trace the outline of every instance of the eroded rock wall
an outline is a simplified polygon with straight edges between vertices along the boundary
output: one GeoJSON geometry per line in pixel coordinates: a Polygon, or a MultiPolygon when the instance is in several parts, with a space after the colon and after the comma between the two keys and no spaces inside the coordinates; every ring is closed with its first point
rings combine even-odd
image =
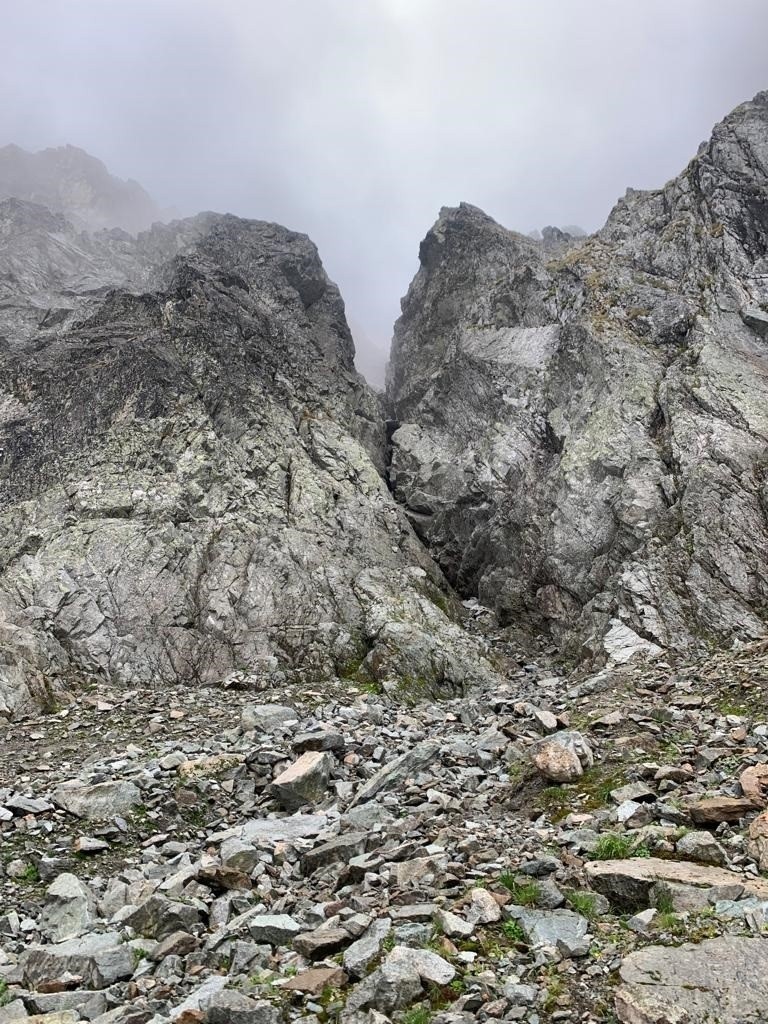
{"type": "Polygon", "coordinates": [[[40,207],[11,200],[0,205],[4,300],[0,344],[0,710],[19,710],[63,683],[93,676],[124,682],[217,682],[237,671],[255,684],[302,676],[307,682],[344,674],[424,686],[460,686],[489,672],[476,644],[451,619],[442,575],[415,537],[383,481],[385,438],[381,403],[354,370],[354,349],[338,289],[329,281],[310,240],[276,225],[206,214],[131,238],[121,232],[79,234],[63,218],[40,207]]]}
{"type": "Polygon", "coordinates": [[[571,654],[623,659],[636,650],[763,636],[768,582],[766,444],[768,434],[768,93],[762,93],[727,116],[682,174],[657,192],[627,192],[600,233],[578,240],[551,229],[540,243],[506,230],[474,207],[446,208],[421,245],[419,271],[410,288],[396,329],[387,387],[397,426],[392,439],[391,485],[424,542],[459,591],[477,594],[507,619],[533,629],[551,629],[571,654]]]}

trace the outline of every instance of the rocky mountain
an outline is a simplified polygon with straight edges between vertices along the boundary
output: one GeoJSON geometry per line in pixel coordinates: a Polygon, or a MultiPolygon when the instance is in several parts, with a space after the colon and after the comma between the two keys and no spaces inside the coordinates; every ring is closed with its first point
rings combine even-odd
{"type": "Polygon", "coordinates": [[[624,659],[641,650],[648,653],[765,636],[768,583],[768,92],[760,94],[725,118],[681,175],[654,192],[627,191],[599,233],[581,240],[549,228],[540,243],[505,229],[473,206],[445,209],[420,246],[420,269],[405,298],[395,332],[387,387],[393,420],[390,484],[422,540],[460,594],[475,594],[506,622],[552,633],[572,658],[624,659]]]}
{"type": "Polygon", "coordinates": [[[396,328],[386,403],[358,376],[342,300],[309,239],[277,225],[208,213],[131,235],[118,228],[86,232],[55,206],[12,195],[0,205],[0,1024],[473,1024],[477,1021],[563,1024],[762,1024],[768,1003],[768,645],[765,629],[768,389],[768,92],[726,117],[683,174],[655,193],[628,193],[594,237],[548,227],[539,241],[508,231],[471,206],[444,211],[421,245],[421,265],[396,328]]]}
{"type": "Polygon", "coordinates": [[[19,711],[64,686],[103,676],[129,685],[151,681],[216,682],[238,673],[252,685],[282,680],[299,671],[306,681],[357,675],[406,687],[462,686],[489,671],[473,641],[447,615],[454,598],[386,488],[384,420],[378,400],[354,370],[353,348],[341,298],[307,238],[274,225],[207,213],[132,237],[118,230],[82,236],[60,214],[14,199],[0,204],[2,306],[0,326],[0,709],[19,711]]]}
{"type": "Polygon", "coordinates": [[[31,153],[13,144],[0,147],[0,200],[13,197],[42,205],[56,213],[61,213],[78,228],[89,230],[117,227],[133,232],[149,228],[153,221],[162,219],[162,212],[143,188],[134,180],[124,181],[110,174],[103,163],[80,148],[69,145],[31,153]]]}

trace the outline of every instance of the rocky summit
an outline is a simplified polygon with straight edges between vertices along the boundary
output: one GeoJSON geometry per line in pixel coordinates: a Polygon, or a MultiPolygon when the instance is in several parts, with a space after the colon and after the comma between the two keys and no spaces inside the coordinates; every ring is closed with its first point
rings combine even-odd
{"type": "Polygon", "coordinates": [[[639,650],[694,649],[701,644],[764,636],[768,565],[765,464],[768,410],[768,94],[763,92],[724,119],[682,174],[655,192],[627,191],[600,232],[585,239],[546,229],[542,243],[506,230],[471,205],[445,210],[420,247],[420,266],[395,329],[388,387],[393,416],[391,487],[420,536],[455,587],[495,609],[504,621],[551,632],[571,657],[623,660],[639,650]]]}
{"type": "Polygon", "coordinates": [[[539,240],[507,230],[470,205],[444,211],[420,247],[421,265],[396,326],[385,396],[358,376],[342,299],[308,238],[278,225],[212,213],[167,223],[127,222],[114,203],[71,183],[85,166],[114,198],[114,178],[79,150],[28,164],[13,146],[0,151],[0,1021],[60,1024],[469,1024],[474,1021],[586,1024],[760,1024],[768,1019],[768,491],[768,92],[729,114],[681,175],[656,192],[627,192],[600,232],[586,238],[547,228],[539,240]]]}

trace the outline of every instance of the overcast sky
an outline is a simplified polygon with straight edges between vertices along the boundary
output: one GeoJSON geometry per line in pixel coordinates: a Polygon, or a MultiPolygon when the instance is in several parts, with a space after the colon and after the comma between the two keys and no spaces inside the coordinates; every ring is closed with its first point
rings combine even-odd
{"type": "Polygon", "coordinates": [[[358,366],[373,382],[380,382],[399,301],[417,267],[418,243],[443,205],[473,202],[507,226],[526,231],[552,223],[597,228],[626,187],[657,187],[683,167],[714,124],[734,106],[768,86],[768,0],[253,0],[3,0],[0,75],[0,143],[13,142],[31,150],[71,142],[102,158],[114,173],[139,180],[162,205],[174,205],[184,214],[211,209],[276,221],[310,234],[343,293],[358,347],[358,366]]]}

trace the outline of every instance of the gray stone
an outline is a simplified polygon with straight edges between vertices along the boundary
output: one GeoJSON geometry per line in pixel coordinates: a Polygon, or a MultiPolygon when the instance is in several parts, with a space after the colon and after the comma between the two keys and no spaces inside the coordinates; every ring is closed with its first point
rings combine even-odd
{"type": "Polygon", "coordinates": [[[521,984],[517,982],[506,982],[503,987],[502,992],[504,996],[512,1007],[523,1006],[531,1006],[535,1005],[539,993],[539,989],[533,985],[521,984]]]}
{"type": "Polygon", "coordinates": [[[768,943],[763,939],[732,936],[704,940],[698,945],[687,944],[676,948],[652,946],[635,951],[625,958],[620,967],[621,984],[615,995],[615,1007],[618,1019],[626,1024],[656,1024],[661,1021],[696,1024],[715,1021],[719,1024],[759,1024],[765,1020],[765,1008],[768,1004],[768,943]]]}
{"type": "Polygon", "coordinates": [[[341,862],[347,863],[352,857],[361,856],[365,851],[367,840],[367,834],[358,832],[352,832],[343,834],[316,847],[304,854],[301,861],[302,870],[305,875],[310,875],[318,869],[341,862]]]}
{"type": "Polygon", "coordinates": [[[101,991],[74,990],[49,994],[33,993],[27,1000],[29,1008],[33,1014],[43,1014],[71,1010],[76,1010],[79,1018],[91,1020],[107,1012],[108,1005],[106,995],[101,991]]]}
{"type": "Polygon", "coordinates": [[[137,934],[159,940],[176,931],[188,931],[200,922],[200,913],[195,907],[189,904],[171,900],[156,893],[123,919],[123,923],[133,929],[137,934]]]}
{"type": "Polygon", "coordinates": [[[135,969],[131,948],[122,943],[120,933],[110,932],[89,935],[59,943],[44,946],[36,945],[28,946],[21,955],[20,964],[25,984],[32,988],[57,980],[66,973],[82,977],[86,987],[98,989],[105,988],[120,980],[130,977],[135,969]]]}
{"type": "Polygon", "coordinates": [[[588,955],[590,942],[587,935],[589,923],[585,917],[568,910],[542,911],[513,906],[508,908],[509,912],[520,924],[528,941],[533,947],[544,946],[556,947],[564,956],[575,957],[588,955]]]}
{"type": "Polygon", "coordinates": [[[722,866],[727,862],[727,857],[724,849],[710,833],[705,831],[696,831],[687,833],[677,841],[676,848],[678,853],[687,859],[711,865],[722,866]]]}
{"type": "Polygon", "coordinates": [[[269,847],[281,842],[289,842],[318,835],[328,825],[328,818],[323,814],[296,814],[280,818],[252,819],[245,822],[240,831],[240,839],[261,847],[269,847]]]}
{"type": "Polygon", "coordinates": [[[295,710],[290,707],[267,703],[247,705],[241,711],[240,725],[243,731],[259,730],[268,734],[285,731],[285,727],[290,723],[298,723],[298,716],[295,710]]]}
{"type": "Polygon", "coordinates": [[[360,787],[353,800],[353,804],[361,804],[399,785],[408,777],[429,766],[439,758],[440,744],[432,740],[427,740],[418,744],[384,766],[360,787]]]}
{"type": "Polygon", "coordinates": [[[670,883],[706,889],[736,887],[737,892],[768,898],[768,881],[746,878],[715,866],[654,858],[630,858],[622,860],[591,861],[585,867],[588,883],[597,891],[609,898],[614,905],[628,909],[641,909],[648,906],[649,892],[656,883],[670,883]]]}
{"type": "Polygon", "coordinates": [[[350,945],[344,952],[342,963],[345,970],[350,976],[359,978],[363,976],[369,967],[379,955],[383,942],[392,930],[392,922],[390,918],[384,917],[375,920],[366,933],[350,945]]]}
{"type": "Polygon", "coordinates": [[[318,803],[325,796],[333,763],[333,757],[326,752],[310,750],[303,754],[274,780],[269,791],[286,810],[297,810],[304,805],[318,803]]]}
{"type": "Polygon", "coordinates": [[[758,307],[746,307],[741,310],[741,316],[744,323],[764,339],[768,340],[768,313],[758,307]]]}
{"type": "Polygon", "coordinates": [[[41,918],[41,930],[53,942],[75,938],[90,930],[96,919],[96,901],[90,889],[74,875],[64,872],[58,876],[46,890],[46,899],[41,918]]]}
{"type": "Polygon", "coordinates": [[[121,780],[101,783],[90,786],[77,780],[73,780],[56,787],[51,798],[55,804],[75,816],[88,820],[101,820],[128,814],[141,802],[141,793],[133,783],[121,780]]]}
{"type": "Polygon", "coordinates": [[[224,990],[215,992],[209,1000],[205,1014],[205,1024],[280,1024],[283,1018],[279,1008],[266,1000],[255,1000],[235,991],[224,990]]]}
{"type": "Polygon", "coordinates": [[[283,945],[288,943],[302,931],[301,925],[288,915],[284,914],[269,915],[265,914],[259,914],[249,918],[247,924],[250,934],[256,943],[268,943],[272,945],[283,945]]]}

